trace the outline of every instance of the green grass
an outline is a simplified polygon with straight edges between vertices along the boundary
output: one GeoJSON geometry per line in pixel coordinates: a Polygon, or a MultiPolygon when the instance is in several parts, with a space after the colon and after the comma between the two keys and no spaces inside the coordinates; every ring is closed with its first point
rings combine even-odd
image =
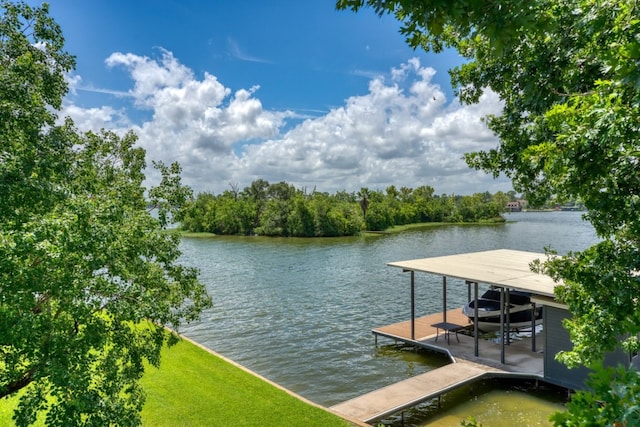
{"type": "MultiPolygon", "coordinates": [[[[172,348],[163,350],[161,368],[148,367],[141,383],[147,394],[147,401],[142,413],[143,425],[151,427],[200,426],[319,426],[337,426],[348,427],[350,423],[323,409],[299,398],[224,359],[213,354],[184,339],[172,348]]],[[[12,425],[12,414],[18,398],[0,400],[0,425],[12,425]]],[[[40,421],[36,426],[45,425],[40,421]]]]}
{"type": "Polygon", "coordinates": [[[216,237],[216,234],[207,232],[191,232],[180,230],[179,232],[181,237],[198,238],[207,238],[216,237]]]}
{"type": "Polygon", "coordinates": [[[148,369],[143,379],[143,385],[147,393],[147,402],[142,413],[144,425],[149,426],[314,426],[349,426],[348,422],[322,409],[295,397],[283,390],[229,362],[206,351],[187,341],[183,341],[163,353],[161,370],[153,368],[148,369]]]}
{"type": "Polygon", "coordinates": [[[431,228],[436,228],[446,226],[471,226],[484,225],[501,224],[506,221],[501,217],[492,219],[482,220],[475,222],[432,222],[416,223],[392,226],[382,231],[364,231],[361,233],[365,235],[388,234],[397,233],[409,230],[419,230],[431,228]]]}

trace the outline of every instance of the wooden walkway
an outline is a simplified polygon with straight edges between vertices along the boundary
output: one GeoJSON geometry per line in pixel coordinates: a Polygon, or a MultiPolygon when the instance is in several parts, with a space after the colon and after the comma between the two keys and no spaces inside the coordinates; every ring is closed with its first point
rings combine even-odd
{"type": "Polygon", "coordinates": [[[432,399],[461,386],[484,378],[502,374],[500,370],[471,362],[459,361],[385,387],[336,405],[329,408],[339,414],[360,420],[369,423],[381,420],[393,414],[428,400],[432,399]]]}
{"type": "MultiPolygon", "coordinates": [[[[468,334],[459,334],[459,342],[452,331],[449,343],[445,338],[441,329],[436,343],[437,330],[433,325],[444,321],[443,312],[415,318],[412,339],[411,320],[373,329],[376,340],[380,336],[447,354],[453,363],[385,387],[333,406],[329,408],[341,415],[367,423],[375,422],[406,409],[439,396],[459,387],[485,378],[498,377],[543,378],[543,356],[540,348],[533,352],[531,338],[518,338],[505,347],[505,362],[501,364],[501,345],[495,341],[479,340],[479,356],[474,355],[474,338],[468,334]]],[[[470,328],[473,326],[458,308],[446,312],[446,322],[470,328]]]]}

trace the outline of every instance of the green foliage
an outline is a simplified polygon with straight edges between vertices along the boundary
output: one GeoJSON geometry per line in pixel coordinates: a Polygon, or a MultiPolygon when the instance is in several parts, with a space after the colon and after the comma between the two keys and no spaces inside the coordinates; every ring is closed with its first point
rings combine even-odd
{"type": "Polygon", "coordinates": [[[131,133],[120,136],[110,132],[80,134],[69,120],[62,125],[55,125],[55,112],[67,90],[63,75],[74,66],[73,58],[62,51],[64,41],[59,27],[48,17],[47,5],[37,8],[2,1],[0,20],[0,139],[3,144],[0,155],[0,296],[0,398],[23,390],[13,419],[18,426],[31,424],[42,411],[49,425],[138,425],[144,394],[139,384],[145,360],[157,366],[162,346],[167,340],[163,325],[178,327],[181,322],[194,320],[211,302],[194,269],[177,264],[179,236],[162,231],[169,217],[190,193],[179,183],[179,166],[159,166],[164,181],[148,193],[161,209],[159,221],[147,211],[144,182],[145,151],[135,147],[136,137],[131,133]]]}
{"type": "Polygon", "coordinates": [[[552,415],[551,420],[556,426],[633,426],[640,425],[640,405],[638,399],[640,392],[640,373],[636,370],[622,366],[604,369],[600,366],[588,381],[589,391],[579,391],[574,394],[567,405],[568,411],[552,415]]]}
{"type": "Polygon", "coordinates": [[[314,236],[315,229],[314,224],[314,216],[308,204],[307,204],[302,196],[298,196],[293,201],[293,208],[287,220],[287,227],[292,236],[309,237],[314,236]]]}
{"type": "MultiPolygon", "coordinates": [[[[208,352],[187,340],[181,340],[177,345],[170,348],[165,346],[162,351],[162,363],[159,369],[147,366],[141,384],[148,396],[141,413],[142,425],[152,427],[197,426],[219,426],[223,425],[244,426],[347,426],[351,424],[324,409],[308,403],[261,379],[228,361],[208,352]]],[[[0,426],[11,425],[11,418],[18,399],[14,396],[0,402],[0,426]]],[[[41,426],[45,423],[41,416],[34,425],[41,426]]]]}
{"type": "Polygon", "coordinates": [[[469,417],[465,420],[461,421],[460,425],[463,427],[482,427],[482,424],[478,423],[476,419],[475,418],[471,416],[472,417],[469,417]]]}
{"type": "MultiPolygon", "coordinates": [[[[490,151],[466,154],[467,164],[497,176],[502,172],[512,179],[516,191],[523,192],[532,205],[540,205],[552,196],[559,200],[580,200],[588,210],[586,216],[604,241],[585,251],[549,261],[544,268],[564,284],[557,289],[557,299],[567,304],[574,317],[566,323],[574,345],[574,349],[559,356],[568,364],[591,364],[603,358],[603,354],[618,346],[620,337],[628,337],[621,345],[630,350],[638,350],[640,278],[637,273],[640,269],[640,126],[640,6],[636,0],[536,0],[524,2],[511,0],[475,1],[338,0],[337,7],[356,10],[365,5],[372,7],[380,14],[392,13],[403,23],[402,32],[413,47],[439,50],[446,46],[455,49],[470,61],[450,71],[453,83],[462,102],[475,104],[486,89],[496,92],[503,102],[502,114],[485,118],[488,126],[499,138],[499,145],[490,151]]],[[[635,381],[632,376],[618,375],[611,379],[610,389],[625,388],[635,381]]],[[[605,377],[596,376],[594,385],[599,401],[608,401],[607,387],[598,387],[605,377]]],[[[625,414],[631,401],[623,399],[614,410],[625,414]]],[[[577,419],[587,405],[573,405],[570,410],[577,419]]],[[[570,425],[592,425],[578,422],[570,425]]]]}
{"type": "Polygon", "coordinates": [[[176,161],[169,166],[167,166],[162,162],[153,162],[154,167],[160,171],[161,175],[161,180],[160,185],[149,190],[149,198],[153,207],[157,209],[157,213],[161,226],[165,227],[171,222],[180,222],[183,220],[181,207],[193,200],[193,194],[190,188],[182,185],[180,176],[182,169],[176,161]]]}
{"type": "Polygon", "coordinates": [[[269,236],[289,236],[290,234],[287,225],[287,221],[289,213],[289,205],[285,200],[269,199],[259,219],[259,227],[256,228],[256,233],[259,234],[269,236]]]}
{"type": "Polygon", "coordinates": [[[191,232],[208,232],[225,235],[246,235],[257,234],[269,236],[326,237],[357,235],[363,230],[381,231],[393,226],[429,222],[474,222],[499,218],[510,198],[500,191],[495,196],[485,193],[468,196],[433,196],[434,189],[424,186],[414,190],[404,187],[398,191],[392,185],[385,193],[364,188],[356,195],[342,191],[332,195],[315,191],[309,195],[283,182],[271,185],[266,180],[258,180],[239,193],[225,192],[218,196],[207,193],[201,193],[184,205],[179,214],[182,229],[191,232]]]}

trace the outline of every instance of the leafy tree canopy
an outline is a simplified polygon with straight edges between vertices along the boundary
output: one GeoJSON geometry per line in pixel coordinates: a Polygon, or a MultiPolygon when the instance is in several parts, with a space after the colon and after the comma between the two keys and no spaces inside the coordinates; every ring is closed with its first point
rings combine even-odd
{"type": "Polygon", "coordinates": [[[491,1],[410,1],[340,0],[337,7],[357,9],[368,4],[379,13],[393,13],[403,24],[402,30],[411,46],[439,50],[445,47],[455,48],[470,61],[450,71],[453,83],[462,102],[476,103],[483,91],[490,89],[498,93],[503,101],[502,115],[487,117],[488,126],[500,137],[499,146],[487,152],[469,153],[466,158],[470,165],[494,174],[503,172],[513,179],[515,189],[535,203],[553,194],[563,198],[580,198],[589,210],[588,218],[607,242],[556,266],[552,272],[567,282],[560,295],[571,307],[578,320],[585,313],[571,301],[582,285],[587,293],[595,286],[601,286],[620,296],[596,301],[611,328],[604,333],[598,326],[579,334],[572,328],[576,344],[575,358],[587,362],[595,361],[622,333],[640,333],[637,320],[628,316],[640,311],[633,299],[627,298],[630,286],[637,293],[640,284],[632,272],[640,267],[637,251],[640,234],[640,149],[638,143],[640,116],[639,106],[640,64],[640,21],[637,1],[541,0],[527,2],[503,0],[491,1]],[[575,269],[589,268],[598,284],[577,283],[575,269]],[[611,257],[619,268],[606,276],[592,264],[609,265],[611,257]],[[593,342],[605,344],[593,351],[593,342]]]}
{"type": "Polygon", "coordinates": [[[271,184],[260,178],[242,191],[226,191],[217,196],[209,193],[200,193],[182,209],[177,216],[183,230],[194,232],[210,232],[218,234],[232,234],[307,237],[322,237],[355,235],[364,230],[380,231],[394,226],[430,222],[490,222],[503,221],[501,215],[512,196],[499,192],[493,195],[487,192],[466,196],[433,196],[434,189],[428,186],[422,186],[415,189],[404,187],[398,190],[391,184],[385,192],[363,188],[356,194],[343,191],[332,194],[315,191],[308,193],[284,182],[271,184]]]}
{"type": "Polygon", "coordinates": [[[23,3],[0,2],[0,288],[0,398],[20,392],[20,403],[13,418],[17,425],[29,425],[43,412],[49,425],[139,425],[144,395],[138,384],[145,360],[157,366],[162,345],[169,339],[164,327],[195,319],[211,303],[202,284],[197,281],[197,270],[179,265],[179,236],[163,231],[176,203],[188,198],[191,192],[179,183],[179,166],[158,165],[164,178],[160,186],[148,193],[161,210],[158,220],[148,212],[144,186],[145,152],[135,147],[136,137],[131,133],[121,136],[105,131],[97,133],[79,133],[70,120],[59,126],[56,114],[67,91],[64,74],[74,68],[74,58],[63,50],[64,40],[59,26],[48,16],[48,6],[33,8],[23,3]]]}
{"type": "MultiPolygon", "coordinates": [[[[491,90],[499,94],[503,102],[502,114],[485,118],[487,124],[499,138],[499,146],[486,152],[469,153],[466,158],[469,165],[496,175],[504,171],[512,180],[516,191],[522,192],[534,203],[554,195],[564,199],[581,199],[589,211],[587,216],[604,242],[586,250],[546,264],[547,271],[565,284],[557,290],[557,297],[567,304],[574,317],[566,323],[575,347],[560,357],[570,365],[596,363],[608,351],[619,345],[620,337],[628,337],[622,344],[631,351],[637,351],[640,328],[640,214],[640,36],[640,13],[638,0],[489,0],[485,1],[465,0],[338,0],[337,8],[355,10],[367,6],[382,14],[393,14],[402,24],[402,31],[411,47],[437,51],[454,48],[469,61],[450,71],[452,82],[462,102],[476,103],[484,91],[491,90]]],[[[609,418],[609,422],[625,423],[628,418],[618,411],[619,419],[609,418]]],[[[627,381],[629,377],[623,376],[611,381],[627,381]]]]}
{"type": "MultiPolygon", "coordinates": [[[[589,211],[587,216],[603,241],[587,250],[545,263],[545,270],[564,283],[556,291],[558,299],[566,303],[573,316],[566,324],[574,345],[573,350],[559,355],[560,359],[571,366],[583,363],[594,367],[605,353],[621,345],[631,352],[638,352],[640,327],[640,143],[640,13],[638,0],[490,0],[486,1],[464,0],[338,0],[337,8],[356,10],[363,6],[373,7],[378,14],[392,13],[403,23],[402,32],[412,46],[439,51],[446,47],[455,49],[469,61],[450,71],[452,81],[462,102],[475,103],[487,88],[499,94],[503,102],[502,114],[486,118],[487,124],[499,138],[499,146],[489,151],[466,154],[468,165],[496,175],[503,171],[513,180],[515,191],[521,191],[534,203],[551,195],[582,200],[589,211]]],[[[553,420],[558,425],[636,425],[640,415],[638,406],[640,374],[632,369],[627,375],[596,375],[591,385],[593,394],[582,393],[570,404],[568,413],[553,420]]]]}

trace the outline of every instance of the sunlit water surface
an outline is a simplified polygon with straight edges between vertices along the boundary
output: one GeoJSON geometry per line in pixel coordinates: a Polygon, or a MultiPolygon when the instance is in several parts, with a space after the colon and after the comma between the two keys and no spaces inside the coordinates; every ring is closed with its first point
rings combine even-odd
{"type": "MultiPolygon", "coordinates": [[[[387,262],[501,248],[543,252],[548,246],[563,254],[569,251],[584,249],[597,241],[593,228],[577,212],[509,213],[506,224],[449,226],[386,235],[322,239],[238,237],[186,238],[182,241],[183,261],[201,269],[201,281],[205,283],[213,299],[214,307],[202,315],[202,321],[183,326],[181,332],[198,342],[321,405],[330,406],[367,392],[438,367],[448,362],[443,356],[400,349],[385,342],[375,347],[371,328],[406,320],[410,317],[408,276],[399,269],[386,266],[387,262]]],[[[557,398],[539,397],[525,390],[485,388],[479,384],[475,390],[485,390],[480,394],[464,395],[438,411],[429,410],[429,403],[416,409],[413,416],[405,414],[405,425],[422,425],[427,422],[437,425],[459,425],[460,420],[474,414],[479,421],[491,413],[511,417],[508,425],[485,420],[485,426],[510,425],[544,425],[549,414],[558,409],[557,398]],[[514,412],[527,422],[514,424],[514,412]]],[[[441,277],[417,274],[417,315],[440,311],[440,294],[428,289],[440,283],[441,277]]],[[[466,287],[451,287],[447,294],[450,308],[466,303],[466,287]]],[[[447,395],[447,399],[454,399],[459,393],[447,395]]]]}

